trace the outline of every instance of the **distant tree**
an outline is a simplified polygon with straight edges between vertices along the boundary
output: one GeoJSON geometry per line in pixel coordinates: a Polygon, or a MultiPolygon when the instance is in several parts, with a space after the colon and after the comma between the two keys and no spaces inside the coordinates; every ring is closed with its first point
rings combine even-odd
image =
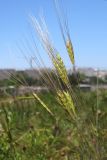
{"type": "Polygon", "coordinates": [[[104,80],[105,80],[105,84],[107,84],[107,75],[105,75],[104,80]]]}
{"type": "Polygon", "coordinates": [[[5,80],[0,80],[0,87],[5,87],[3,86],[7,87],[6,86],[14,85],[14,81],[13,83],[10,79],[3,79],[5,80]]]}
{"type": "Polygon", "coordinates": [[[30,76],[26,73],[23,71],[18,71],[16,74],[11,76],[10,80],[13,81],[16,86],[20,85],[24,85],[22,84],[31,86],[34,85],[42,85],[42,83],[40,79],[36,79],[30,76]]]}
{"type": "Polygon", "coordinates": [[[75,86],[76,85],[80,84],[78,83],[83,83],[83,82],[86,78],[86,76],[85,75],[78,72],[76,73],[70,74],[68,75],[70,83],[75,86]]]}
{"type": "Polygon", "coordinates": [[[97,79],[98,81],[98,83],[101,84],[105,84],[105,80],[101,78],[96,76],[92,76],[91,78],[90,76],[90,84],[96,85],[97,83],[97,79]]]}

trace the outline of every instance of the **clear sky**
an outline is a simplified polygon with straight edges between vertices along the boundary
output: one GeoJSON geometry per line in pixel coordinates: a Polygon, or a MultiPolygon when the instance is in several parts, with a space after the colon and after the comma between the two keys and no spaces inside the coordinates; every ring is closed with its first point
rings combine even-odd
{"type": "MultiPolygon", "coordinates": [[[[32,42],[31,37],[32,28],[30,24],[29,16],[27,15],[32,14],[38,18],[40,14],[41,10],[43,10],[44,15],[50,32],[54,42],[56,46],[61,52],[67,66],[69,66],[68,58],[66,55],[65,50],[63,50],[63,42],[61,39],[61,35],[59,29],[55,12],[53,5],[53,0],[0,0],[0,68],[27,68],[28,66],[23,57],[17,50],[17,42],[23,49],[23,45],[22,41],[26,40],[26,36],[30,43],[32,42]]],[[[94,67],[107,68],[107,0],[62,0],[62,2],[66,12],[67,12],[70,30],[76,58],[76,65],[83,67],[94,67]]],[[[48,61],[45,56],[43,51],[41,55],[48,66],[48,61]]]]}

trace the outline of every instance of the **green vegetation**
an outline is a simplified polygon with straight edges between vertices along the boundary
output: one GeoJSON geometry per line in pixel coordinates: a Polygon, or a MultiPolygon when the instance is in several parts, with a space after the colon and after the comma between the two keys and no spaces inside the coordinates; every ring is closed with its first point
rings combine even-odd
{"type": "Polygon", "coordinates": [[[100,160],[103,160],[107,158],[107,124],[106,126],[107,118],[107,110],[106,106],[107,100],[107,92],[103,91],[99,93],[99,108],[97,112],[96,109],[96,92],[85,93],[81,93],[85,104],[80,107],[79,109],[77,122],[74,122],[68,114],[69,113],[65,112],[57,102],[54,95],[49,93],[44,93],[39,95],[42,100],[49,106],[54,116],[52,116],[44,109],[40,103],[34,100],[32,96],[29,96],[29,99],[25,99],[24,97],[20,97],[19,101],[17,96],[13,103],[10,99],[10,102],[2,102],[0,106],[0,160],[10,160],[14,159],[21,160],[33,159],[42,160],[57,160],[61,159],[63,160],[68,159],[72,160],[87,159],[85,160],[92,159],[98,159],[98,155],[100,160]],[[98,124],[98,131],[96,125],[96,112],[99,117],[98,124]],[[98,150],[99,156],[96,152],[97,146],[98,141],[98,150]]]}

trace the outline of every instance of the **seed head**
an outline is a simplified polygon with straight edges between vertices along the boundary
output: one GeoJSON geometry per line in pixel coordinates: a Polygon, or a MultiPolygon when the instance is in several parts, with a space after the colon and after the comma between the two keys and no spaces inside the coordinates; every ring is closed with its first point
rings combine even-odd
{"type": "Polygon", "coordinates": [[[70,40],[67,40],[66,45],[67,51],[69,55],[71,61],[74,66],[75,61],[74,58],[74,53],[72,44],[70,40]]]}

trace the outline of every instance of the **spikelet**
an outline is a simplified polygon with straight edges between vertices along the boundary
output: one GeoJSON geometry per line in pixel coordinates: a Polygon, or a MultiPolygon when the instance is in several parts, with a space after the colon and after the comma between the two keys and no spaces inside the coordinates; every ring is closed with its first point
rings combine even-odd
{"type": "Polygon", "coordinates": [[[57,53],[55,58],[53,59],[52,60],[53,63],[59,75],[63,82],[67,85],[69,81],[68,79],[67,72],[66,68],[62,59],[58,53],[57,53]]]}
{"type": "Polygon", "coordinates": [[[49,108],[47,106],[39,97],[36,93],[33,93],[34,98],[36,98],[43,107],[53,116],[53,114],[49,108]]]}
{"type": "Polygon", "coordinates": [[[61,90],[57,91],[57,99],[60,105],[64,107],[65,111],[66,109],[70,115],[74,117],[72,118],[76,117],[76,113],[74,104],[72,98],[69,93],[68,91],[59,91],[61,90]]]}
{"type": "Polygon", "coordinates": [[[72,44],[70,40],[67,40],[66,45],[67,51],[69,55],[71,61],[74,66],[75,61],[74,57],[74,53],[72,44]]]}

